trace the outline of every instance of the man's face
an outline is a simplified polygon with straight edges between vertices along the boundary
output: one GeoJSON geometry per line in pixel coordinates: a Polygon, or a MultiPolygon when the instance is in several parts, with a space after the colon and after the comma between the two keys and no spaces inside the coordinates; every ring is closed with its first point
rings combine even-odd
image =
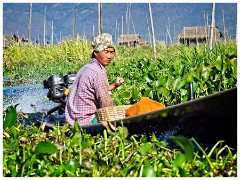
{"type": "Polygon", "coordinates": [[[115,53],[115,49],[113,48],[108,48],[104,50],[99,52],[93,52],[95,53],[95,57],[98,61],[98,62],[104,66],[108,66],[114,57],[115,53]]]}

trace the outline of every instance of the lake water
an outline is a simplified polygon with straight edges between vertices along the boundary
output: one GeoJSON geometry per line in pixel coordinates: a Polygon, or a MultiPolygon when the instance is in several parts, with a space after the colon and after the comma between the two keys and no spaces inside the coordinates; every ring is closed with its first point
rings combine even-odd
{"type": "Polygon", "coordinates": [[[4,87],[3,90],[3,108],[5,109],[9,106],[13,106],[17,105],[17,111],[20,111],[25,113],[29,113],[42,112],[46,110],[50,109],[57,105],[57,104],[51,101],[47,98],[47,94],[48,90],[44,89],[43,85],[23,85],[19,86],[9,87],[4,87]]]}

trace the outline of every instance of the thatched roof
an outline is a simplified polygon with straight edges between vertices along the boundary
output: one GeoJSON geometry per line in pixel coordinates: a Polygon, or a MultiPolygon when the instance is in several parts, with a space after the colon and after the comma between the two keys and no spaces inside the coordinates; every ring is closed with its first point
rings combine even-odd
{"type": "Polygon", "coordinates": [[[11,46],[13,43],[18,42],[19,42],[19,40],[18,35],[17,37],[14,33],[14,35],[3,35],[3,48],[5,48],[11,46]]]}
{"type": "Polygon", "coordinates": [[[141,38],[139,34],[130,34],[128,35],[121,35],[118,40],[118,43],[135,42],[134,41],[138,42],[141,41],[141,38]]]}
{"type": "MultiPolygon", "coordinates": [[[[206,27],[204,26],[200,26],[198,27],[184,27],[182,31],[179,33],[178,38],[185,39],[183,38],[188,39],[192,39],[196,38],[203,39],[207,37],[208,39],[210,36],[211,27],[210,26],[206,27]]],[[[215,33],[218,38],[224,37],[223,36],[222,34],[217,27],[214,27],[213,29],[214,35],[215,33]]]]}

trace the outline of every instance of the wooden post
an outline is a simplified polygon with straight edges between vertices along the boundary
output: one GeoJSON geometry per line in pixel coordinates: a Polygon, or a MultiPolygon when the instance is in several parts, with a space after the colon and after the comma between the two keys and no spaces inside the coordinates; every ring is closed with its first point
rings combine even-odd
{"type": "Polygon", "coordinates": [[[184,27],[184,41],[183,39],[184,45],[186,44],[185,39],[185,25],[184,27]]]}
{"type": "Polygon", "coordinates": [[[28,31],[28,44],[32,43],[31,42],[31,27],[32,13],[32,3],[30,3],[29,14],[29,18],[28,31]]]}
{"type": "Polygon", "coordinates": [[[53,47],[53,33],[54,35],[53,26],[53,22],[52,20],[51,29],[51,44],[53,47]]]}
{"type": "Polygon", "coordinates": [[[74,5],[74,21],[73,34],[75,40],[76,38],[76,2],[74,5]]]}
{"type": "MultiPolygon", "coordinates": [[[[129,35],[129,14],[128,16],[129,12],[130,6],[127,6],[126,15],[126,33],[128,37],[129,35]]],[[[130,43],[128,39],[126,39],[127,41],[127,45],[129,48],[130,44],[130,43]]]]}
{"type": "Polygon", "coordinates": [[[92,36],[94,39],[95,35],[95,29],[93,24],[93,26],[92,36]]]}
{"type": "Polygon", "coordinates": [[[61,32],[61,30],[59,35],[60,37],[59,36],[60,42],[59,40],[60,44],[62,40],[61,32]]]}
{"type": "Polygon", "coordinates": [[[126,16],[125,14],[126,18],[126,35],[128,35],[129,34],[128,29],[128,9],[129,7],[127,5],[126,16]]]}
{"type": "Polygon", "coordinates": [[[117,33],[118,25],[117,20],[116,18],[116,23],[115,36],[115,44],[117,41],[117,33]]]}
{"type": "Polygon", "coordinates": [[[196,36],[196,45],[198,45],[198,34],[197,27],[195,28],[196,36]]]}
{"type": "Polygon", "coordinates": [[[135,28],[132,17],[131,12],[128,12],[131,14],[129,14],[132,24],[134,34],[136,34],[135,28]]]}
{"type": "Polygon", "coordinates": [[[44,19],[44,23],[43,34],[43,45],[45,48],[46,44],[46,5],[45,7],[44,19]]]}
{"type": "Polygon", "coordinates": [[[123,36],[123,15],[122,18],[122,33],[121,33],[123,36]]]}
{"type": "Polygon", "coordinates": [[[215,3],[213,3],[212,12],[212,17],[211,30],[210,41],[209,48],[210,46],[210,51],[212,51],[213,37],[213,29],[215,26],[215,3]]]}
{"type": "Polygon", "coordinates": [[[149,26],[147,14],[146,16],[147,24],[149,37],[149,41],[151,46],[153,47],[152,39],[151,38],[149,26]]]}
{"type": "Polygon", "coordinates": [[[99,34],[102,34],[102,3],[98,3],[98,28],[99,34]]]}
{"type": "Polygon", "coordinates": [[[172,40],[168,27],[166,26],[168,36],[169,36],[170,43],[172,43],[172,40]]]}
{"type": "Polygon", "coordinates": [[[175,29],[175,23],[174,25],[173,38],[173,42],[176,43],[177,39],[175,29]]]}
{"type": "Polygon", "coordinates": [[[172,42],[172,40],[170,32],[170,20],[168,16],[168,20],[169,26],[168,27],[166,26],[167,27],[167,31],[170,41],[171,44],[172,42]]]}
{"type": "Polygon", "coordinates": [[[226,34],[226,29],[224,17],[224,10],[222,9],[223,18],[223,22],[224,34],[224,41],[225,43],[227,39],[226,34]]]}
{"type": "Polygon", "coordinates": [[[153,42],[154,54],[154,58],[156,61],[156,46],[155,41],[154,28],[152,16],[151,8],[151,4],[149,2],[149,11],[151,24],[152,30],[152,36],[153,42]]]}

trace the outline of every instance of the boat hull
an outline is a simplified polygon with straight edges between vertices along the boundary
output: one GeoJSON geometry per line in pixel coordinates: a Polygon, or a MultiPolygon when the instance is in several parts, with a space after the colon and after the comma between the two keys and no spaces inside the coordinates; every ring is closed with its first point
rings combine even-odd
{"type": "MultiPolygon", "coordinates": [[[[169,131],[174,132],[174,135],[181,135],[189,138],[194,137],[199,142],[207,146],[213,146],[220,140],[224,140],[226,144],[233,148],[237,148],[237,89],[236,87],[215,94],[200,98],[180,104],[153,111],[148,113],[126,118],[121,120],[115,120],[110,122],[117,126],[123,125],[128,128],[129,134],[146,134],[150,135],[154,132],[157,137],[169,131]]],[[[101,123],[93,125],[83,126],[82,127],[88,134],[96,135],[102,132],[105,127],[101,123]]],[[[53,127],[55,124],[47,122],[47,127],[53,127]]]]}
{"type": "MultiPolygon", "coordinates": [[[[237,88],[227,90],[205,97],[193,100],[182,104],[176,105],[159,110],[153,111],[149,113],[127,118],[122,121],[125,127],[127,127],[130,134],[148,134],[154,132],[158,136],[169,131],[173,131],[175,135],[182,135],[189,138],[193,137],[200,142],[209,146],[212,146],[220,140],[224,140],[230,147],[237,148],[237,88]]],[[[82,127],[89,133],[95,135],[102,131],[104,128],[101,123],[96,125],[86,126],[82,127]]],[[[111,122],[114,124],[121,125],[121,123],[118,119],[111,122]]]]}

